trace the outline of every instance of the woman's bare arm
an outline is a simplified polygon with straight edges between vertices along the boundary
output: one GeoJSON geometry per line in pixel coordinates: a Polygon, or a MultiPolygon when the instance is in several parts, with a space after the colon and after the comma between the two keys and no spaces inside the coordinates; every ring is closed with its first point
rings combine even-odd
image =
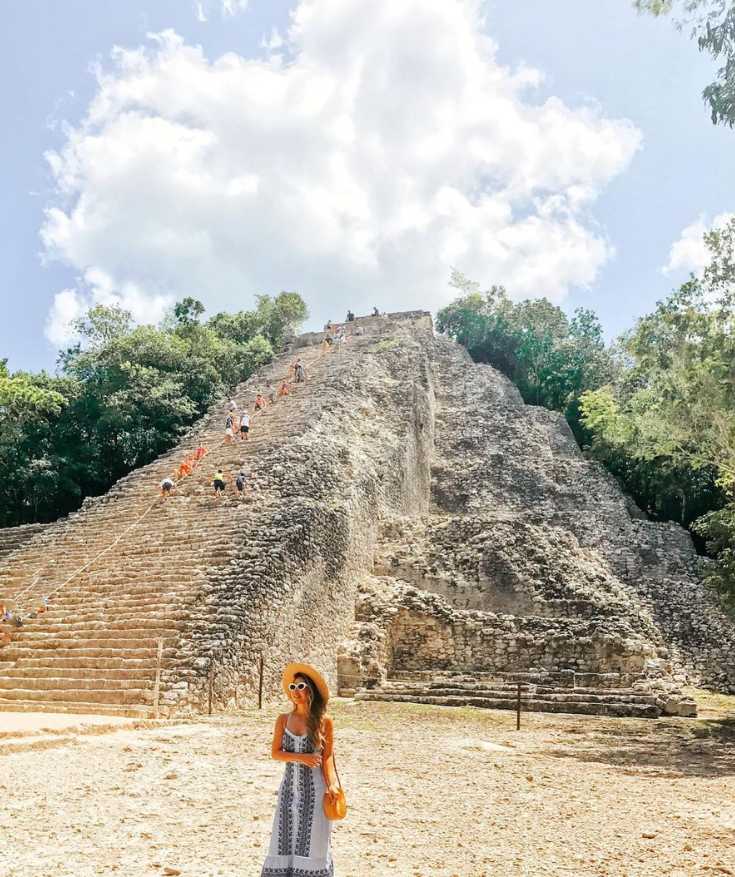
{"type": "Polygon", "coordinates": [[[329,787],[335,787],[338,785],[337,781],[333,755],[333,723],[331,717],[325,717],[323,726],[324,744],[322,753],[323,757],[323,773],[326,785],[329,787]]]}
{"type": "Polygon", "coordinates": [[[314,753],[299,753],[284,751],[281,747],[283,734],[287,719],[287,715],[283,714],[278,716],[275,722],[271,753],[273,759],[280,761],[298,763],[311,767],[316,767],[321,765],[321,755],[314,753]]]}

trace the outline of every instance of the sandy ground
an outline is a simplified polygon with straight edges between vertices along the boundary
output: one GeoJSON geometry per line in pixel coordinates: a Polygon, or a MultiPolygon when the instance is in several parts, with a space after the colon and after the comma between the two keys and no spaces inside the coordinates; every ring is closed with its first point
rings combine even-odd
{"type": "MultiPolygon", "coordinates": [[[[362,704],[344,700],[333,701],[339,767],[350,807],[347,819],[335,824],[332,837],[336,877],[387,875],[478,877],[482,875],[614,875],[618,877],[735,876],[735,698],[709,698],[700,720],[617,720],[526,714],[517,733],[514,713],[411,705],[362,704]]],[[[38,742],[35,731],[0,757],[0,876],[5,877],[83,877],[102,874],[258,877],[268,843],[277,787],[284,767],[267,757],[272,725],[278,708],[189,722],[116,730],[56,731],[56,740],[38,742]]]]}

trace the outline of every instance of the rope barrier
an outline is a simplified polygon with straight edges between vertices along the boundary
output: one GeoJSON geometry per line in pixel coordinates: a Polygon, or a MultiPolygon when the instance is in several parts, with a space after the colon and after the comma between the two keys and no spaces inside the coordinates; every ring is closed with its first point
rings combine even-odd
{"type": "MultiPolygon", "coordinates": [[[[159,501],[158,497],[151,505],[147,507],[143,513],[124,530],[107,546],[92,558],[76,570],[55,588],[48,592],[45,596],[46,602],[56,593],[64,587],[78,575],[93,564],[102,556],[111,550],[133,529],[141,523],[141,522],[156,505],[159,501]]],[[[35,583],[33,583],[21,593],[25,593],[35,583]]],[[[13,599],[17,603],[19,594],[13,599]]]]}
{"type": "Polygon", "coordinates": [[[30,584],[20,592],[14,596],[13,601],[18,600],[17,599],[36,585],[43,569],[42,565],[36,572],[30,584]]]}
{"type": "MultiPolygon", "coordinates": [[[[107,546],[92,558],[76,570],[62,582],[43,597],[44,603],[48,603],[51,597],[57,593],[77,576],[91,566],[101,557],[110,551],[130,532],[139,525],[155,506],[160,502],[163,497],[157,497],[138,518],[134,521],[107,546]]],[[[31,583],[11,598],[16,607],[14,615],[18,614],[19,605],[18,600],[37,585],[43,566],[36,571],[31,583]]],[[[191,467],[191,471],[172,480],[175,487],[193,472],[206,455],[206,451],[200,458],[193,457],[185,460],[191,467]]],[[[272,402],[268,401],[265,407],[257,410],[252,414],[253,419],[257,414],[265,412],[266,408],[275,403],[276,399],[272,402]]],[[[292,383],[287,375],[282,382],[292,383]]]]}

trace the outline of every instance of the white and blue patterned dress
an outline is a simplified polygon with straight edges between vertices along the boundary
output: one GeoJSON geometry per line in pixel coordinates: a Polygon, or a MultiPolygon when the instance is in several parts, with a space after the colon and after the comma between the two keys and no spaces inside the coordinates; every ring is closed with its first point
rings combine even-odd
{"type": "MultiPolygon", "coordinates": [[[[323,809],[325,786],[321,768],[288,762],[278,792],[278,801],[274,819],[268,853],[260,877],[333,877],[334,871],[330,843],[331,821],[325,817],[323,809]]],[[[283,751],[302,753],[314,752],[314,747],[307,735],[296,735],[284,727],[281,747],[283,751]]]]}

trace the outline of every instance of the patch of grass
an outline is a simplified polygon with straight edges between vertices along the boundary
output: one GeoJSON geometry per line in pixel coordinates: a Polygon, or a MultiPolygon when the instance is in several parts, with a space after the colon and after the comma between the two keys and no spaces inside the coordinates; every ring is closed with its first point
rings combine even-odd
{"type": "Polygon", "coordinates": [[[392,337],[390,337],[380,341],[372,347],[373,352],[382,352],[387,351],[393,349],[398,346],[399,343],[398,340],[392,337]]]}
{"type": "Polygon", "coordinates": [[[698,709],[719,712],[724,717],[731,715],[735,718],[735,695],[729,695],[691,687],[684,689],[685,693],[689,695],[696,701],[698,709]]]}

